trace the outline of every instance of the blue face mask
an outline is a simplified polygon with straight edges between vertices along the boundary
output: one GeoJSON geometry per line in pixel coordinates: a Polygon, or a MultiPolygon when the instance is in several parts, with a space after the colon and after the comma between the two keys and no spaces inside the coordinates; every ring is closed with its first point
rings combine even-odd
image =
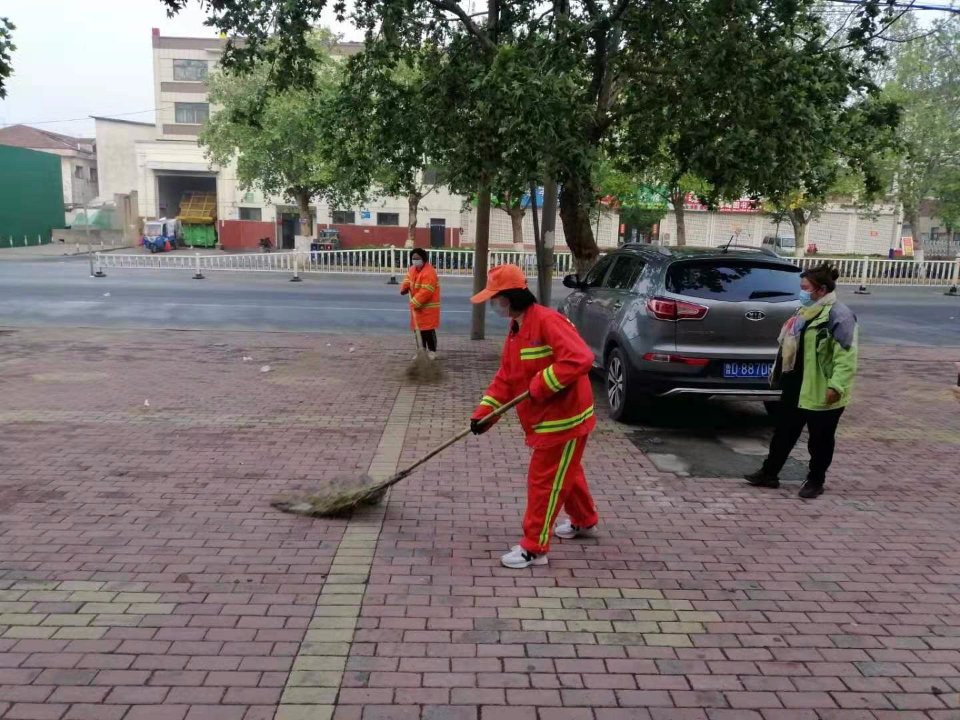
{"type": "Polygon", "coordinates": [[[815,302],[810,292],[805,290],[801,290],[799,294],[799,300],[802,306],[807,307],[812,306],[815,302]]]}

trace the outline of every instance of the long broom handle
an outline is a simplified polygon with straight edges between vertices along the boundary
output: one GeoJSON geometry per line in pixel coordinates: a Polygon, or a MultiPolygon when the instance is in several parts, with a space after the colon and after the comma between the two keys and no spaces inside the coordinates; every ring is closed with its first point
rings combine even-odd
{"type": "MultiPolygon", "coordinates": [[[[411,312],[411,318],[414,325],[415,344],[416,344],[417,349],[418,356],[421,350],[421,344],[419,326],[416,316],[416,313],[412,305],[413,304],[408,302],[411,306],[410,310],[411,312]]],[[[412,287],[407,291],[412,294],[412,287]]]]}
{"type": "MultiPolygon", "coordinates": [[[[415,469],[425,463],[444,450],[462,439],[471,433],[471,428],[468,427],[432,450],[413,464],[399,473],[391,479],[387,486],[391,485],[406,477],[415,469]]],[[[494,419],[502,415],[524,400],[528,399],[530,395],[529,391],[526,391],[478,421],[480,425],[486,425],[494,419]]]]}

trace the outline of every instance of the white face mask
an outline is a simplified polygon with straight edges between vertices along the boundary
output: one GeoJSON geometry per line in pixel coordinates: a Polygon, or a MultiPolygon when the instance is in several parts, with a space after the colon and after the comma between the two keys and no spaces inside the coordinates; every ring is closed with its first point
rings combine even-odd
{"type": "Polygon", "coordinates": [[[422,267],[423,263],[423,262],[422,258],[416,257],[412,259],[412,264],[413,266],[418,268],[422,267]]]}
{"type": "Polygon", "coordinates": [[[492,301],[493,308],[499,317],[507,318],[511,317],[510,310],[510,305],[508,300],[504,298],[494,298],[492,301]]]}

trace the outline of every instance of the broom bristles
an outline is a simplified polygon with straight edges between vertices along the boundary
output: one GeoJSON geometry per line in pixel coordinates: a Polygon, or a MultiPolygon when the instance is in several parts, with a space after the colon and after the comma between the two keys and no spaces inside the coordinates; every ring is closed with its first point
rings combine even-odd
{"type": "Polygon", "coordinates": [[[280,511],[309,516],[334,516],[346,513],[361,504],[376,504],[382,499],[389,481],[378,482],[367,476],[357,478],[331,480],[316,490],[292,500],[277,500],[271,504],[280,511]]]}

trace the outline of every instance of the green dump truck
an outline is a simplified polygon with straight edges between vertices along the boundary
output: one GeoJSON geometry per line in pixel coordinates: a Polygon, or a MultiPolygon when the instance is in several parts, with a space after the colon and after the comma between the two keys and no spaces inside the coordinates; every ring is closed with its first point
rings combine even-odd
{"type": "Polygon", "coordinates": [[[177,217],[182,227],[182,242],[188,246],[197,247],[215,247],[217,243],[216,225],[217,215],[217,200],[215,192],[188,191],[183,193],[180,204],[180,213],[177,217]]]}

